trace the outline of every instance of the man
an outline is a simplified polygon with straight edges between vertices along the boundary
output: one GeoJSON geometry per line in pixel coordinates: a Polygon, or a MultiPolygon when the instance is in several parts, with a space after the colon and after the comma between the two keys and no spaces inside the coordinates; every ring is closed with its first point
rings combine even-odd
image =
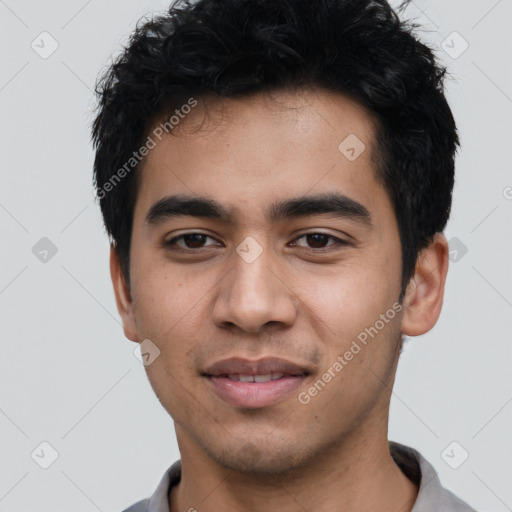
{"type": "Polygon", "coordinates": [[[387,440],[390,397],[404,335],[418,336],[432,329],[440,314],[448,265],[448,244],[442,232],[449,217],[454,176],[454,158],[459,141],[455,123],[443,93],[444,69],[384,0],[201,0],[174,4],[168,14],[138,26],[127,47],[98,84],[99,110],[92,132],[96,148],[95,179],[104,220],[112,242],[110,271],[126,338],[141,344],[147,375],[160,402],[174,420],[181,459],[169,468],[152,497],[134,504],[128,511],[303,511],[469,511],[474,510],[442,486],[432,466],[416,450],[387,440]]]}

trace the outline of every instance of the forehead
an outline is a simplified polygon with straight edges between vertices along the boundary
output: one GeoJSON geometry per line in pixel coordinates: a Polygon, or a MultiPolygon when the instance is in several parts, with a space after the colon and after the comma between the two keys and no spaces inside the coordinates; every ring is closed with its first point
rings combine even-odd
{"type": "Polygon", "coordinates": [[[250,211],[253,204],[280,199],[283,195],[302,196],[308,193],[329,193],[337,191],[361,201],[372,202],[376,187],[374,154],[375,124],[371,114],[363,107],[346,96],[322,90],[310,90],[298,92],[278,92],[271,94],[256,94],[247,98],[214,100],[206,99],[206,106],[199,97],[197,105],[181,116],[171,135],[163,135],[146,157],[140,175],[136,209],[148,210],[152,204],[165,196],[180,194],[194,196],[213,197],[234,211],[241,208],[240,214],[250,211]]]}

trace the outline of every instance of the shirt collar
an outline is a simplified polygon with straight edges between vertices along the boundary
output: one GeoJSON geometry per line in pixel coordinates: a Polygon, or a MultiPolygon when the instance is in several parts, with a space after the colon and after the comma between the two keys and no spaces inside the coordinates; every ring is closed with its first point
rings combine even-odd
{"type": "Polygon", "coordinates": [[[390,452],[395,462],[406,476],[419,486],[419,491],[413,508],[411,512],[429,512],[441,510],[444,512],[476,512],[473,508],[442,486],[437,473],[432,465],[416,450],[409,447],[389,440],[390,452]]]}

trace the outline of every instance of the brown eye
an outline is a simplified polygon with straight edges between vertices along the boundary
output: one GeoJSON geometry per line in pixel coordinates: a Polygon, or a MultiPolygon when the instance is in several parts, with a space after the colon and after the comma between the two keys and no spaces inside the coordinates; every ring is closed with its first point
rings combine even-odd
{"type": "Polygon", "coordinates": [[[296,239],[297,240],[305,239],[307,245],[294,244],[301,247],[308,247],[312,249],[322,250],[328,247],[339,245],[346,245],[348,243],[334,236],[319,232],[314,233],[308,233],[301,236],[296,239]],[[328,244],[328,240],[333,240],[335,243],[328,244]]]}
{"type": "Polygon", "coordinates": [[[317,246],[319,245],[322,247],[326,244],[327,244],[330,238],[332,238],[325,234],[318,233],[314,234],[308,234],[306,235],[306,239],[309,244],[313,244],[313,248],[321,248],[317,246]]]}
{"type": "Polygon", "coordinates": [[[206,240],[207,239],[215,240],[213,238],[205,234],[199,233],[187,233],[176,237],[164,243],[167,246],[177,246],[184,249],[199,249],[203,247],[206,240]],[[184,245],[176,243],[179,240],[183,240],[184,245]]]}

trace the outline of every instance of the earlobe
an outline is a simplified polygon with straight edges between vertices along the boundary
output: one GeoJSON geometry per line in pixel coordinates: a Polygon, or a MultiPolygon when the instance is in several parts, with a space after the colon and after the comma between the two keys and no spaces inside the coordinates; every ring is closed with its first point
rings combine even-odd
{"type": "Polygon", "coordinates": [[[117,252],[114,246],[111,244],[110,255],[110,270],[111,278],[114,290],[117,308],[122,320],[124,333],[128,339],[135,342],[139,342],[134,317],[133,304],[129,288],[124,277],[117,252]]]}
{"type": "Polygon", "coordinates": [[[408,285],[403,304],[404,312],[402,319],[402,333],[409,336],[415,336],[423,334],[432,329],[439,318],[443,303],[444,289],[448,268],[448,262],[449,250],[447,241],[443,234],[437,233],[430,244],[419,253],[416,265],[415,273],[408,285]]]}

